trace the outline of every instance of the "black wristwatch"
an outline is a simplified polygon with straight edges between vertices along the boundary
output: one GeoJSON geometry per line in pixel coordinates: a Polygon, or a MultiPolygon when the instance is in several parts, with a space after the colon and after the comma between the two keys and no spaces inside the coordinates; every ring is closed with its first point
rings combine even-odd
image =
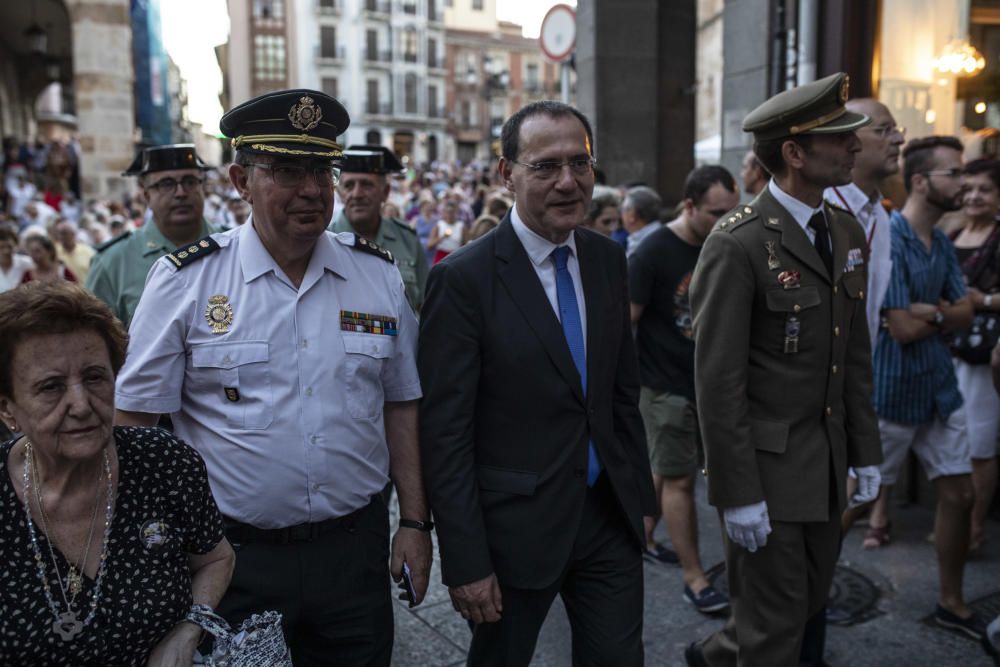
{"type": "Polygon", "coordinates": [[[418,530],[426,532],[432,531],[434,527],[434,523],[430,520],[424,521],[402,518],[400,518],[399,523],[400,527],[404,527],[418,530]]]}

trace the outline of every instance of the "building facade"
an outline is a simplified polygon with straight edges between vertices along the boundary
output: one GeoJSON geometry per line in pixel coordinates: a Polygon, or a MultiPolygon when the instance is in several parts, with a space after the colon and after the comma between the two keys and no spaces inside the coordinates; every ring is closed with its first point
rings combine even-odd
{"type": "Polygon", "coordinates": [[[465,163],[475,160],[488,161],[499,154],[500,131],[506,118],[523,105],[542,99],[560,99],[559,65],[547,61],[541,52],[538,39],[523,38],[521,25],[498,21],[494,18],[491,30],[469,29],[449,26],[447,30],[447,100],[446,105],[450,141],[447,156],[465,163]]]}
{"type": "Polygon", "coordinates": [[[345,144],[367,143],[388,146],[405,160],[432,161],[440,158],[446,126],[444,115],[444,12],[439,0],[229,0],[231,30],[228,51],[226,94],[231,106],[257,95],[284,88],[309,88],[322,90],[344,103],[352,122],[342,140],[345,144]]]}

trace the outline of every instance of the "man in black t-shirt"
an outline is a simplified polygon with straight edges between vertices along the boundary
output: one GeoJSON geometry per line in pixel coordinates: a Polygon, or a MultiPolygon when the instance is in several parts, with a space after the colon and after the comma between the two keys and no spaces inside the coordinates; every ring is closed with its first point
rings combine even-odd
{"type": "Polygon", "coordinates": [[[708,583],[699,557],[697,521],[693,494],[700,449],[694,387],[694,346],[688,288],[702,244],[718,218],[739,204],[739,197],[733,176],[722,166],[703,166],[692,171],[685,181],[683,211],[679,217],[649,236],[629,260],[629,272],[632,322],[637,325],[637,342],[641,383],[640,408],[645,424],[654,484],[670,536],[679,558],[685,583],[684,598],[703,613],[717,612],[728,607],[728,599],[708,583]]]}

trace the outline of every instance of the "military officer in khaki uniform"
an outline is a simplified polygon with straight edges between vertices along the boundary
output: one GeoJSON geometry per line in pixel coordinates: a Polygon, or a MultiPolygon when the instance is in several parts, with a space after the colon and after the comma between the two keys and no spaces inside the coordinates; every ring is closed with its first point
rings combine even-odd
{"type": "Polygon", "coordinates": [[[148,272],[156,260],[183,246],[187,246],[214,231],[203,218],[204,197],[203,172],[209,167],[198,157],[191,143],[151,147],[141,150],[124,175],[137,175],[153,216],[135,232],[123,234],[98,247],[85,286],[109,306],[117,317],[128,327],[143,291],[148,272]]]}
{"type": "Polygon", "coordinates": [[[797,665],[805,621],[825,605],[839,548],[841,511],[846,507],[846,477],[851,466],[861,482],[851,503],[864,502],[877,495],[881,454],[876,417],[871,404],[872,383],[869,339],[865,311],[867,247],[863,230],[851,214],[824,203],[823,188],[848,183],[860,143],[853,131],[869,122],[868,117],[846,110],[847,75],[839,74],[776,95],[746,116],[742,129],[754,133],[754,152],[774,177],[754,200],[722,217],[705,242],[690,289],[696,347],[696,395],[706,455],[709,501],[720,510],[729,536],[726,558],[733,613],[727,626],[704,642],[690,645],[685,654],[690,665],[755,665],[778,667],[797,665]]]}
{"type": "Polygon", "coordinates": [[[355,232],[391,252],[403,279],[408,302],[415,312],[420,312],[429,268],[425,251],[415,231],[403,221],[381,216],[381,210],[390,190],[388,174],[401,172],[404,167],[389,149],[375,145],[354,145],[345,150],[338,191],[344,203],[344,209],[328,229],[334,232],[355,232]]]}

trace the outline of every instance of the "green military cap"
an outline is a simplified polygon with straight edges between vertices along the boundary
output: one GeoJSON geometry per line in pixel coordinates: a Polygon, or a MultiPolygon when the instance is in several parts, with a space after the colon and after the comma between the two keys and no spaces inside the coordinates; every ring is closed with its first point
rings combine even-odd
{"type": "Polygon", "coordinates": [[[232,139],[232,148],[254,153],[339,160],[342,156],[342,146],[334,140],[346,130],[350,122],[348,113],[336,99],[319,91],[304,89],[293,89],[265,94],[243,103],[223,115],[220,121],[220,129],[223,135],[232,139]]]}
{"type": "Polygon", "coordinates": [[[344,152],[344,159],[340,169],[345,173],[361,173],[384,174],[402,171],[404,167],[392,151],[380,145],[351,145],[344,152]]]}
{"type": "Polygon", "coordinates": [[[746,132],[752,132],[756,141],[763,141],[808,134],[831,134],[852,131],[868,124],[871,120],[868,116],[847,110],[845,104],[848,98],[849,76],[845,73],[837,73],[813,82],[784,91],[767,100],[745,117],[742,128],[746,132]]]}

